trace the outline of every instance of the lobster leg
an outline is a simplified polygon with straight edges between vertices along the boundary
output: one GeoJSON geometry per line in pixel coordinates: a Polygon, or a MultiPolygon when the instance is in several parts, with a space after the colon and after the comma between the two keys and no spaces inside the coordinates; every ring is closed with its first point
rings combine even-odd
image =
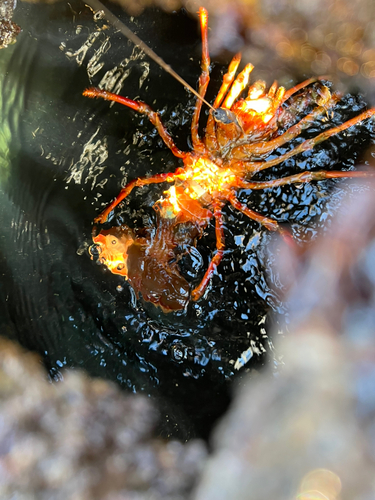
{"type": "Polygon", "coordinates": [[[128,183],[120,192],[118,196],[114,199],[112,203],[108,205],[102,213],[94,219],[94,223],[98,223],[103,224],[107,221],[108,216],[113,209],[124,199],[128,196],[135,187],[142,187],[147,185],[160,183],[167,182],[174,182],[177,177],[183,169],[178,169],[173,173],[169,173],[157,174],[153,176],[149,177],[141,177],[133,180],[128,183]]]}
{"type": "MultiPolygon", "coordinates": [[[[202,57],[201,66],[202,72],[199,79],[199,95],[204,98],[210,78],[209,73],[210,60],[208,46],[208,26],[207,28],[208,15],[207,10],[200,6],[199,13],[202,37],[202,57]]],[[[198,133],[199,122],[199,118],[202,106],[202,100],[198,98],[195,106],[194,113],[191,125],[191,132],[193,145],[195,150],[203,152],[205,151],[205,145],[201,140],[198,133]]]]}
{"type": "Polygon", "coordinates": [[[283,95],[282,103],[287,101],[290,97],[300,90],[315,82],[327,79],[329,78],[325,76],[320,76],[318,77],[312,77],[291,88],[285,92],[284,97],[283,95]]]}
{"type": "MultiPolygon", "coordinates": [[[[276,159],[258,163],[257,167],[255,162],[252,162],[251,172],[257,172],[274,166],[281,163],[291,157],[303,152],[313,149],[318,144],[358,123],[359,123],[375,115],[375,107],[368,110],[338,126],[332,128],[325,131],[313,138],[306,140],[297,146],[295,148],[276,159]]],[[[296,124],[297,127],[299,124],[296,124]]]]}
{"type": "Polygon", "coordinates": [[[251,63],[248,63],[243,70],[242,70],[234,81],[222,106],[223,108],[230,109],[234,102],[240,94],[245,88],[248,84],[250,74],[254,67],[251,63]]]}
{"type": "Polygon", "coordinates": [[[259,190],[295,183],[305,183],[313,181],[318,181],[326,179],[341,178],[347,178],[370,177],[375,175],[375,171],[323,171],[308,171],[278,179],[267,181],[253,181],[248,182],[242,181],[238,183],[240,187],[244,189],[259,190]]]}
{"type": "Polygon", "coordinates": [[[191,292],[191,296],[192,300],[196,301],[200,299],[204,292],[211,278],[222,259],[224,254],[225,244],[225,240],[224,233],[222,211],[221,213],[222,204],[217,201],[214,205],[215,228],[216,238],[216,246],[217,250],[211,261],[205,274],[200,284],[191,292]]]}
{"type": "Polygon", "coordinates": [[[275,220],[262,215],[257,212],[250,209],[247,205],[240,202],[232,191],[227,198],[233,207],[253,220],[263,225],[268,229],[272,231],[281,231],[279,224],[275,220]]]}
{"type": "MultiPolygon", "coordinates": [[[[334,93],[328,103],[323,106],[319,106],[307,115],[281,135],[269,141],[265,142],[250,144],[246,144],[234,148],[231,156],[236,159],[244,159],[253,156],[260,156],[269,153],[300,135],[302,131],[310,127],[314,122],[318,116],[326,112],[329,108],[334,106],[341,98],[341,94],[334,93]]],[[[339,132],[338,127],[330,130],[336,130],[332,135],[339,132]]],[[[254,165],[262,165],[258,161],[254,165]]],[[[291,151],[296,151],[296,147],[291,151]]],[[[342,127],[344,124],[339,127],[342,127]]]]}
{"type": "MultiPolygon", "coordinates": [[[[215,109],[220,106],[229,88],[232,84],[234,80],[237,69],[241,60],[241,54],[237,53],[233,58],[228,68],[228,72],[223,76],[223,82],[217,95],[214,102],[213,106],[215,109]]],[[[206,146],[210,152],[214,152],[218,151],[219,147],[216,135],[216,122],[211,112],[207,122],[205,137],[205,142],[206,146]]]]}
{"type": "Polygon", "coordinates": [[[135,101],[119,95],[94,87],[86,89],[83,93],[84,96],[92,98],[101,98],[120,103],[142,114],[146,114],[151,122],[156,128],[164,142],[176,157],[185,158],[188,153],[183,152],[177,147],[161,120],[159,113],[153,111],[151,107],[142,101],[135,101]]]}
{"type": "Polygon", "coordinates": [[[214,108],[218,108],[221,104],[223,99],[229,88],[232,84],[234,80],[237,69],[241,60],[241,53],[237,53],[233,58],[228,68],[228,72],[223,76],[223,82],[215,99],[213,106],[214,108]]]}
{"type": "Polygon", "coordinates": [[[273,99],[276,93],[277,89],[277,81],[275,80],[269,89],[267,95],[270,99],[273,99]]]}

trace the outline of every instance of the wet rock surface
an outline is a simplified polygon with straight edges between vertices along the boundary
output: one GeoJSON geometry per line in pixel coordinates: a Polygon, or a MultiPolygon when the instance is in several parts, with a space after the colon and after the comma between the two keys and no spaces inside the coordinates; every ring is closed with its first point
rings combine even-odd
{"type": "Polygon", "coordinates": [[[114,385],[99,379],[90,379],[81,372],[65,372],[63,383],[53,384],[48,381],[37,357],[31,353],[26,354],[9,341],[0,340],[0,498],[5,499],[39,500],[80,499],[101,500],[140,499],[187,499],[196,482],[206,454],[206,449],[203,443],[197,440],[185,444],[175,441],[164,441],[156,438],[154,429],[158,418],[156,411],[150,400],[142,396],[126,396],[114,385]]]}

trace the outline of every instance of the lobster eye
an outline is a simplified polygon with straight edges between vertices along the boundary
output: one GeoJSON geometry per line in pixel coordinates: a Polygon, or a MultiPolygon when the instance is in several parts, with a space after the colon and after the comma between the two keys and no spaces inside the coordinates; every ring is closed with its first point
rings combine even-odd
{"type": "Polygon", "coordinates": [[[225,124],[223,125],[227,125],[233,123],[234,123],[238,124],[236,115],[231,110],[222,108],[218,108],[213,112],[213,116],[216,121],[225,124]]]}

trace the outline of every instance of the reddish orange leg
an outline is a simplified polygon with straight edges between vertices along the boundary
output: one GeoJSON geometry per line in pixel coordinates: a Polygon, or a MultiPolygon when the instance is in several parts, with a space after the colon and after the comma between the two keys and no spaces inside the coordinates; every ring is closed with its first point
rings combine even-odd
{"type": "Polygon", "coordinates": [[[283,87],[279,87],[276,91],[273,100],[273,109],[276,110],[280,105],[282,101],[283,97],[285,93],[285,88],[283,87]]]}
{"type": "Polygon", "coordinates": [[[214,102],[213,107],[216,108],[220,106],[229,88],[232,84],[234,80],[237,69],[241,60],[241,53],[237,53],[233,58],[228,68],[228,72],[224,75],[222,84],[216,97],[214,102]]]}
{"type": "MultiPolygon", "coordinates": [[[[280,227],[277,221],[262,215],[259,213],[250,209],[247,205],[240,202],[237,198],[233,192],[227,198],[233,207],[247,216],[251,219],[263,225],[268,229],[272,231],[280,231],[280,227]]],[[[245,188],[247,186],[240,186],[245,188]]]]}
{"type": "Polygon", "coordinates": [[[277,81],[275,80],[269,89],[267,95],[270,99],[273,99],[275,96],[278,86],[277,81]]]}
{"type": "Polygon", "coordinates": [[[239,185],[241,188],[255,190],[260,190],[295,183],[307,183],[313,181],[318,181],[326,179],[341,178],[354,178],[375,176],[375,171],[326,171],[305,171],[301,173],[269,181],[253,181],[248,182],[242,181],[239,185]]]}
{"type": "Polygon", "coordinates": [[[250,75],[254,67],[251,63],[248,63],[243,70],[242,70],[234,81],[228,93],[222,106],[223,108],[230,109],[234,102],[240,94],[246,87],[248,83],[250,75]]]}
{"type": "Polygon", "coordinates": [[[142,114],[146,114],[151,122],[156,128],[164,142],[176,157],[185,158],[188,153],[183,152],[175,145],[173,140],[166,129],[160,118],[160,116],[157,112],[153,111],[151,107],[142,101],[135,101],[119,95],[97,88],[92,87],[87,89],[83,93],[84,96],[92,98],[101,98],[122,104],[142,114]]]}
{"type": "MultiPolygon", "coordinates": [[[[253,220],[265,226],[268,230],[273,231],[278,231],[288,246],[295,247],[295,242],[293,236],[289,230],[279,225],[278,222],[273,219],[264,216],[255,211],[251,210],[247,205],[240,202],[237,198],[233,192],[227,198],[231,205],[239,211],[253,220]]],[[[245,181],[243,188],[247,188],[245,181]]]]}
{"type": "Polygon", "coordinates": [[[113,209],[124,199],[130,194],[134,187],[142,187],[147,185],[160,183],[167,182],[174,182],[174,181],[178,175],[184,169],[178,169],[173,173],[169,173],[157,174],[153,176],[149,177],[138,178],[131,181],[121,190],[119,194],[110,205],[108,205],[102,213],[94,219],[94,223],[98,223],[103,224],[107,221],[108,216],[113,209]]]}
{"type": "Polygon", "coordinates": [[[293,95],[300,90],[306,87],[311,84],[321,80],[326,80],[330,77],[326,76],[320,76],[318,77],[310,77],[312,78],[306,80],[286,91],[281,102],[285,102],[293,95]]]}
{"type": "MultiPolygon", "coordinates": [[[[215,109],[220,106],[229,88],[232,84],[234,80],[237,69],[241,60],[241,54],[237,53],[233,58],[228,68],[228,72],[223,76],[223,82],[217,95],[214,102],[213,106],[215,109]]],[[[210,152],[217,152],[219,147],[216,135],[216,122],[211,112],[207,122],[205,137],[205,143],[210,152]]]]}
{"type": "Polygon", "coordinates": [[[349,120],[338,126],[325,131],[313,138],[303,142],[287,153],[273,160],[267,161],[259,164],[259,167],[251,172],[257,172],[277,165],[291,157],[303,152],[313,149],[316,145],[341,132],[360,122],[361,122],[371,117],[375,114],[375,108],[372,108],[349,120]]]}
{"type": "Polygon", "coordinates": [[[308,128],[312,125],[319,115],[323,114],[330,108],[334,106],[341,98],[341,94],[333,94],[329,102],[322,106],[315,108],[312,112],[307,115],[281,135],[270,141],[252,144],[245,144],[233,149],[232,157],[237,159],[266,154],[271,152],[300,135],[302,131],[308,128]]]}
{"type": "Polygon", "coordinates": [[[224,254],[225,245],[225,241],[223,223],[223,219],[221,210],[222,204],[217,201],[214,205],[215,228],[216,238],[216,246],[217,250],[211,261],[205,274],[200,284],[191,292],[191,296],[192,300],[196,301],[200,299],[204,292],[211,278],[222,259],[224,254]]]}
{"type": "MultiPolygon", "coordinates": [[[[272,160],[261,162],[251,162],[243,161],[233,162],[231,165],[232,170],[235,171],[238,175],[243,176],[250,172],[253,175],[257,172],[273,167],[294,156],[303,152],[313,149],[316,145],[362,121],[363,121],[375,115],[375,107],[368,110],[341,125],[325,131],[313,138],[305,141],[300,144],[293,149],[281,156],[272,160]]],[[[300,124],[296,124],[297,127],[300,124]]]]}
{"type": "MultiPolygon", "coordinates": [[[[208,12],[202,7],[200,7],[199,12],[202,37],[202,57],[201,66],[202,72],[199,79],[199,88],[198,92],[201,97],[204,98],[210,78],[209,73],[210,60],[208,46],[208,28],[207,24],[208,20],[208,12]]],[[[194,113],[191,125],[191,132],[194,149],[203,152],[205,151],[205,145],[201,140],[198,133],[199,122],[199,118],[202,106],[202,100],[198,98],[196,102],[194,113]]]]}
{"type": "Polygon", "coordinates": [[[257,99],[265,96],[266,94],[266,82],[263,80],[258,80],[253,83],[253,84],[249,85],[247,99],[257,99]]]}

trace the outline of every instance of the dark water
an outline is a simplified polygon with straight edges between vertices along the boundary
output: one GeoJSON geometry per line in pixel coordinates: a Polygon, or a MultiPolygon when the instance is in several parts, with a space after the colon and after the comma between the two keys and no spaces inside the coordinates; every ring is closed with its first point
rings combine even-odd
{"type": "MultiPolygon", "coordinates": [[[[130,286],[90,260],[87,248],[91,243],[92,220],[117,194],[126,181],[138,176],[173,170],[179,165],[146,119],[121,106],[84,98],[81,93],[87,86],[107,82],[124,95],[144,100],[162,113],[163,119],[180,149],[189,148],[189,129],[194,101],[184,89],[102,20],[93,18],[92,12],[80,2],[60,2],[53,5],[20,4],[13,19],[24,28],[15,46],[0,52],[1,78],[1,216],[0,263],[1,332],[40,354],[52,377],[59,380],[62,367],[75,367],[117,382],[127,390],[156,396],[163,415],[163,432],[185,438],[195,435],[207,436],[214,422],[228,406],[234,378],[240,379],[245,371],[260,369],[265,363],[273,363],[276,371],[280,362],[273,348],[270,331],[275,313],[286,315],[286,308],[281,299],[283,286],[273,265],[278,251],[277,237],[227,206],[225,210],[226,255],[205,297],[182,313],[167,315],[151,305],[136,300],[130,286]]],[[[334,181],[282,187],[257,193],[242,192],[239,198],[252,208],[290,226],[297,240],[314,239],[319,229],[326,231],[345,191],[357,191],[355,180],[346,182],[333,194],[334,181]]],[[[200,43],[197,23],[183,12],[168,15],[158,10],[150,10],[134,21],[119,11],[122,19],[194,87],[199,75],[200,43]]],[[[373,126],[368,123],[351,129],[344,138],[339,137],[262,175],[265,180],[313,168],[349,169],[359,162],[374,136],[373,126]]],[[[140,223],[152,217],[152,206],[163,190],[163,185],[140,191],[116,214],[117,220],[140,223]]],[[[186,266],[192,278],[202,275],[215,247],[215,235],[211,226],[186,266]]],[[[366,105],[361,97],[347,96],[337,108],[332,120],[309,130],[304,139],[358,114],[366,105]]],[[[208,97],[213,98],[218,89],[224,68],[215,63],[208,97]]],[[[367,152],[366,163],[374,159],[367,152]]]]}

